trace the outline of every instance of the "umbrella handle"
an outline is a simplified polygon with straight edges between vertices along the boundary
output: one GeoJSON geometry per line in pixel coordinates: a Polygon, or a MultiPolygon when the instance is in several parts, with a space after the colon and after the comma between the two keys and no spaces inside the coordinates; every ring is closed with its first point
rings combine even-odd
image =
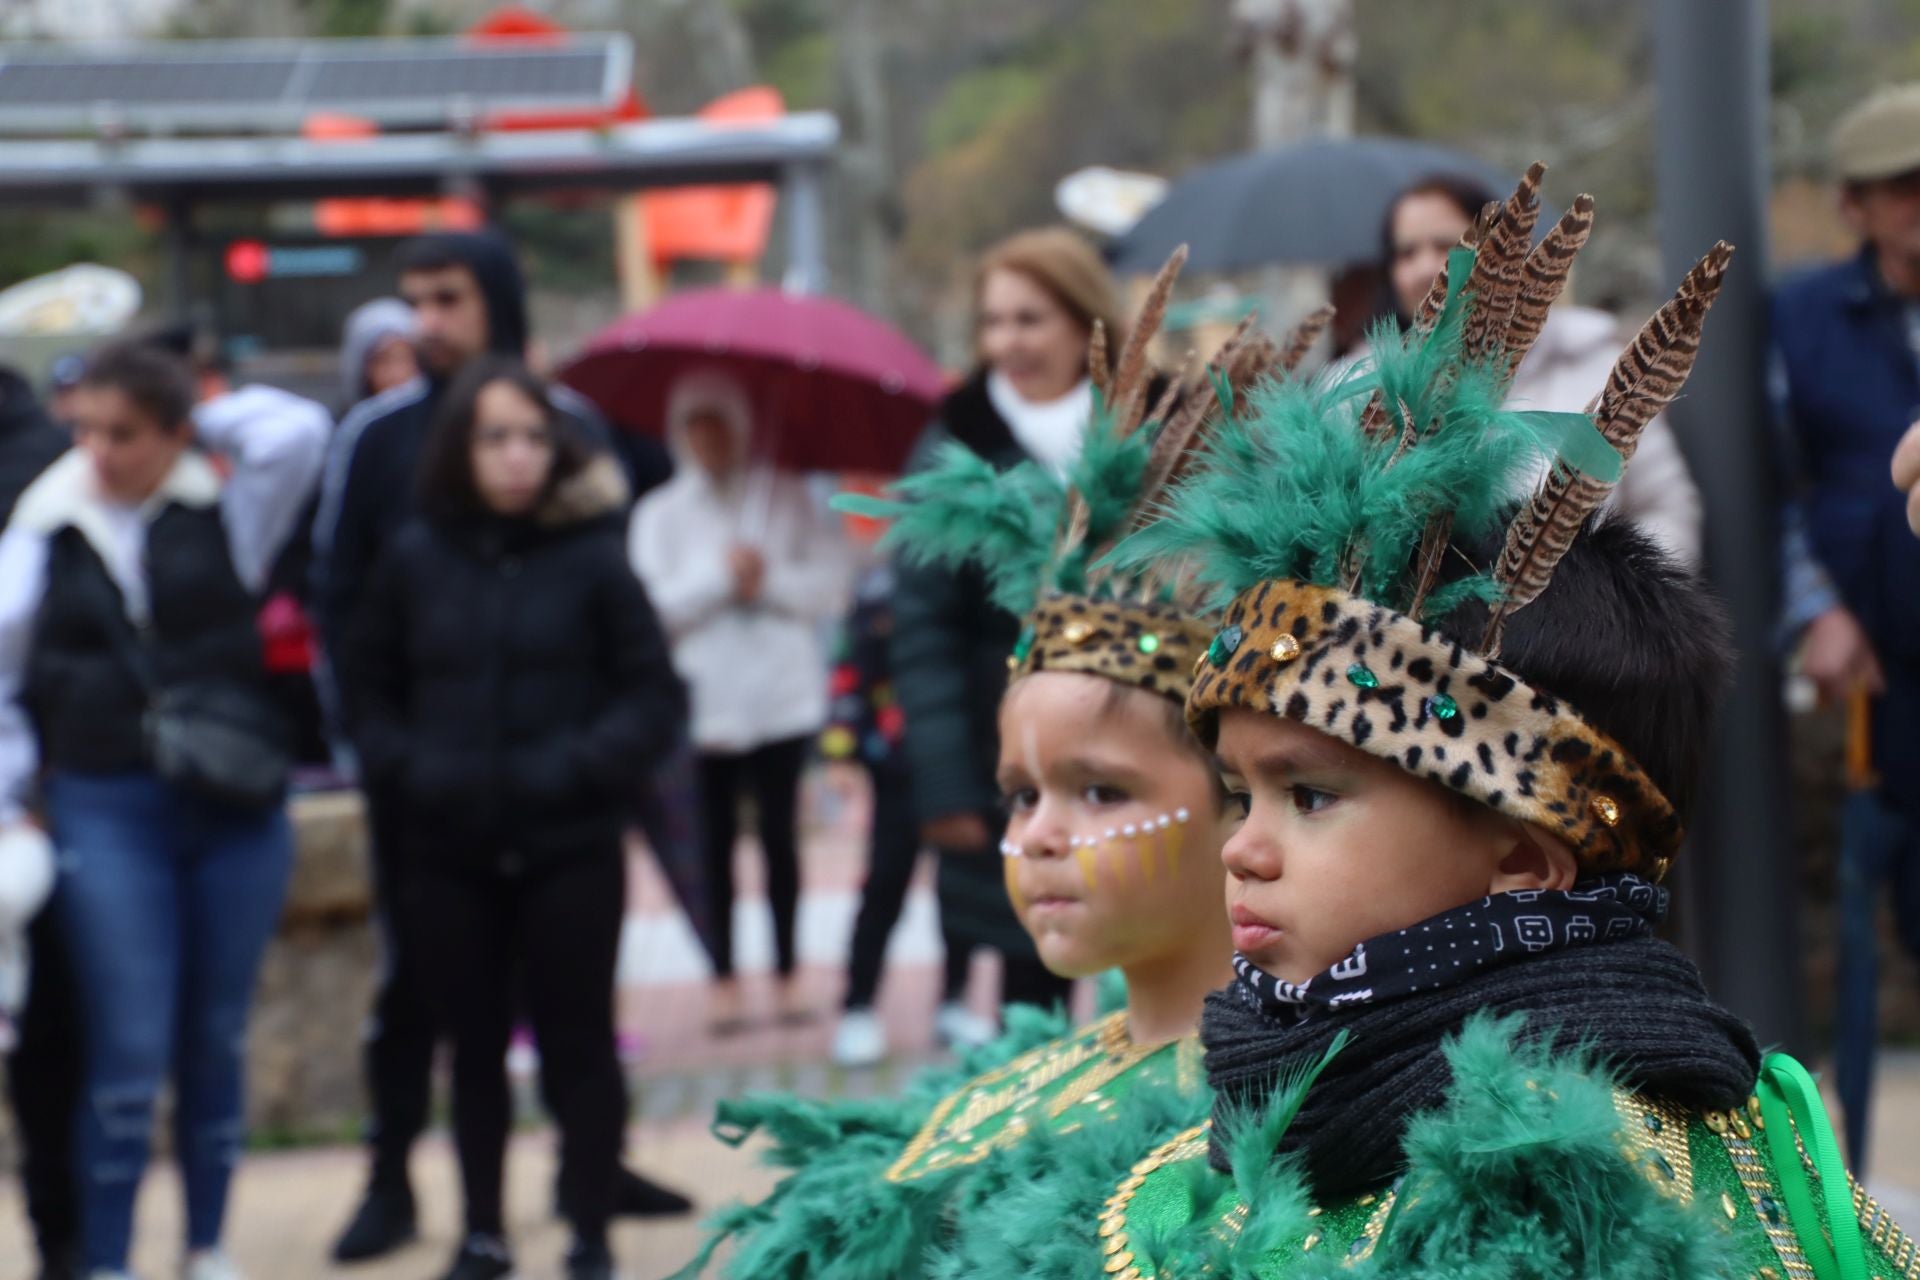
{"type": "Polygon", "coordinates": [[[1847,705],[1846,774],[1849,789],[1866,790],[1877,786],[1880,780],[1873,765],[1872,734],[1872,696],[1865,688],[1857,688],[1850,694],[1847,705]]]}

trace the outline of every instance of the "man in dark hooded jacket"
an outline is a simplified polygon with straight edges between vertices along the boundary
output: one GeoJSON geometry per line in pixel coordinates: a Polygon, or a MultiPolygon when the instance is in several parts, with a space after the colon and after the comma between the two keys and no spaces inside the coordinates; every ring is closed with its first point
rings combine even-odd
{"type": "Polygon", "coordinates": [[[23,375],[10,368],[0,365],[0,528],[5,526],[17,497],[45,468],[69,448],[71,440],[46,414],[23,375]]]}
{"type": "MultiPolygon", "coordinates": [[[[397,257],[400,296],[414,310],[420,377],[357,405],[338,426],[328,461],[313,536],[312,601],[326,652],[338,654],[374,565],[392,537],[415,512],[415,479],[422,450],[447,386],[468,361],[489,351],[524,359],[528,338],[525,284],[510,243],[496,232],[435,234],[406,242],[397,257]]],[[[372,1106],[372,1170],[367,1194],[335,1247],[335,1260],[348,1263],[382,1256],[413,1238],[416,1207],[407,1171],[410,1151],[427,1120],[436,1032],[413,957],[382,909],[387,959],[370,1021],[365,1061],[372,1106]]],[[[404,854],[394,833],[394,805],[384,796],[368,794],[377,896],[382,905],[392,903],[404,854]]],[[[627,1171],[619,1189],[619,1212],[645,1215],[682,1212],[691,1207],[685,1199],[627,1171]]],[[[596,446],[612,447],[607,429],[590,406],[574,397],[564,405],[596,446]]]]}

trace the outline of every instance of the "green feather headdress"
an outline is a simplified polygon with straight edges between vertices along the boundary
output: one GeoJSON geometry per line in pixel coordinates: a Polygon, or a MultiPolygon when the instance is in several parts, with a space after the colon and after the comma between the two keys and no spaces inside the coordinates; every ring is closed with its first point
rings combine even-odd
{"type": "Polygon", "coordinates": [[[1222,418],[1193,474],[1173,490],[1154,522],[1132,535],[1109,558],[1119,571],[1177,562],[1226,610],[1190,693],[1189,716],[1206,737],[1221,709],[1248,706],[1302,722],[1416,773],[1558,832],[1591,863],[1609,868],[1666,864],[1681,834],[1671,806],[1627,754],[1549,692],[1534,690],[1497,662],[1506,619],[1539,597],[1579,531],[1610,493],[1648,421],[1677,394],[1696,356],[1701,325],[1724,277],[1732,249],[1717,244],[1636,337],[1585,414],[1517,412],[1503,406],[1515,369],[1538,334],[1592,225],[1592,199],[1582,196],[1536,248],[1532,244],[1542,166],[1532,167],[1509,200],[1488,206],[1461,241],[1407,331],[1375,329],[1372,360],[1346,375],[1263,383],[1222,418]],[[1471,649],[1432,627],[1469,600],[1486,601],[1491,622],[1471,649]],[[1489,566],[1454,551],[1458,542],[1502,548],[1489,566]],[[1516,492],[1540,472],[1546,477],[1514,516],[1516,492]]]}
{"type": "Polygon", "coordinates": [[[1177,403],[1177,380],[1152,406],[1147,352],[1186,254],[1182,248],[1162,268],[1109,378],[1105,334],[1096,325],[1091,352],[1095,409],[1077,457],[1063,478],[1035,461],[1000,470],[958,442],[940,445],[927,468],[896,483],[885,498],[843,494],[837,508],[893,521],[881,544],[912,563],[980,567],[996,605],[1028,619],[1013,667],[1055,666],[1104,674],[1184,697],[1194,642],[1203,644],[1211,629],[1196,623],[1202,592],[1183,571],[1143,561],[1121,567],[1106,557],[1122,539],[1148,525],[1236,394],[1259,381],[1287,373],[1305,353],[1332,315],[1326,308],[1314,314],[1282,345],[1242,325],[1205,371],[1223,398],[1197,394],[1177,403]]]}

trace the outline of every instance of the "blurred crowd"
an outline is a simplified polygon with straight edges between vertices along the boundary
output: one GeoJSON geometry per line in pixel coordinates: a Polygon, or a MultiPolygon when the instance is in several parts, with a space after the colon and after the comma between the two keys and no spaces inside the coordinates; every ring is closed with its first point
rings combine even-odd
{"type": "MultiPolygon", "coordinates": [[[[513,1270],[500,1196],[513,1102],[504,1061],[516,1026],[530,1024],[540,1049],[541,1095],[562,1140],[556,1207],[574,1231],[569,1277],[613,1276],[611,1218],[687,1212],[688,1199],[623,1165],[627,1085],[615,1050],[614,1004],[630,829],[641,831],[711,960],[715,1035],[750,1025],[736,972],[736,849],[745,819],[757,835],[784,1022],[819,1018],[797,981],[802,773],[820,756],[857,763],[872,782],[867,868],[831,1050],[843,1066],[873,1065],[891,1051],[876,1005],[886,952],[922,855],[933,855],[945,962],[935,1028],[949,1046],[982,1044],[997,1028],[973,1009],[1064,996],[1014,917],[1002,885],[994,713],[1018,627],[976,575],[878,556],[825,505],[835,484],[779,466],[764,446],[767,406],[723,359],[678,378],[653,436],[611,428],[592,404],[530,369],[526,289],[510,243],[487,232],[427,236],[402,247],[389,296],[354,310],[341,337],[339,403],[328,407],[265,385],[239,385],[193,332],[136,333],[56,365],[44,398],[19,375],[0,370],[0,995],[27,1197],[45,1277],[124,1277],[157,1100],[169,1086],[185,1194],[187,1280],[232,1280],[240,1274],[220,1247],[229,1182],[244,1149],[243,1072],[248,1005],[295,857],[287,788],[336,777],[364,794],[384,957],[366,1043],[369,1178],[335,1246],[341,1263],[381,1257],[413,1238],[418,1213],[407,1158],[430,1117],[436,1047],[447,1044],[466,1227],[447,1280],[488,1280],[513,1270]],[[969,1002],[973,956],[999,953],[996,1000],[969,1002]]],[[[1920,405],[1920,86],[1877,95],[1840,126],[1830,157],[1858,253],[1780,283],[1771,316],[1782,475],[1783,639],[1825,699],[1856,705],[1876,776],[1869,836],[1845,845],[1839,1075],[1854,1163],[1861,1164],[1875,1031],[1872,912],[1890,893],[1905,943],[1920,955],[1920,551],[1888,464],[1920,405]]],[[[1064,471],[1094,408],[1089,348],[1123,331],[1121,293],[1096,248],[1069,230],[1018,234],[981,256],[973,290],[976,362],[947,393],[909,466],[954,443],[999,469],[1028,459],[1064,471]]],[[[1436,172],[1403,190],[1381,218],[1378,318],[1406,320],[1491,193],[1471,177],[1436,172]]],[[[1558,305],[1512,386],[1515,403],[1551,412],[1585,410],[1627,336],[1611,313],[1558,305]]],[[[1672,427],[1656,421],[1614,503],[1689,567],[1704,556],[1702,499],[1672,427]]],[[[1358,338],[1327,357],[1334,372],[1368,358],[1358,338]]],[[[1920,443],[1908,444],[1903,480],[1920,476],[1920,443]]]]}

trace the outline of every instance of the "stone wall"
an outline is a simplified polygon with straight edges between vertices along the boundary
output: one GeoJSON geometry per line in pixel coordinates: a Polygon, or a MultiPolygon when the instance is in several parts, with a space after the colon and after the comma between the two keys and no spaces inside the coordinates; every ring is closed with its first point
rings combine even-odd
{"type": "Polygon", "coordinates": [[[277,1141],[348,1137],[357,1132],[366,1106],[360,1071],[362,1034],[380,958],[373,918],[364,810],[358,793],[342,791],[301,796],[291,803],[296,837],[296,861],[281,926],[264,959],[250,1027],[248,1116],[256,1140],[277,1141]]]}

